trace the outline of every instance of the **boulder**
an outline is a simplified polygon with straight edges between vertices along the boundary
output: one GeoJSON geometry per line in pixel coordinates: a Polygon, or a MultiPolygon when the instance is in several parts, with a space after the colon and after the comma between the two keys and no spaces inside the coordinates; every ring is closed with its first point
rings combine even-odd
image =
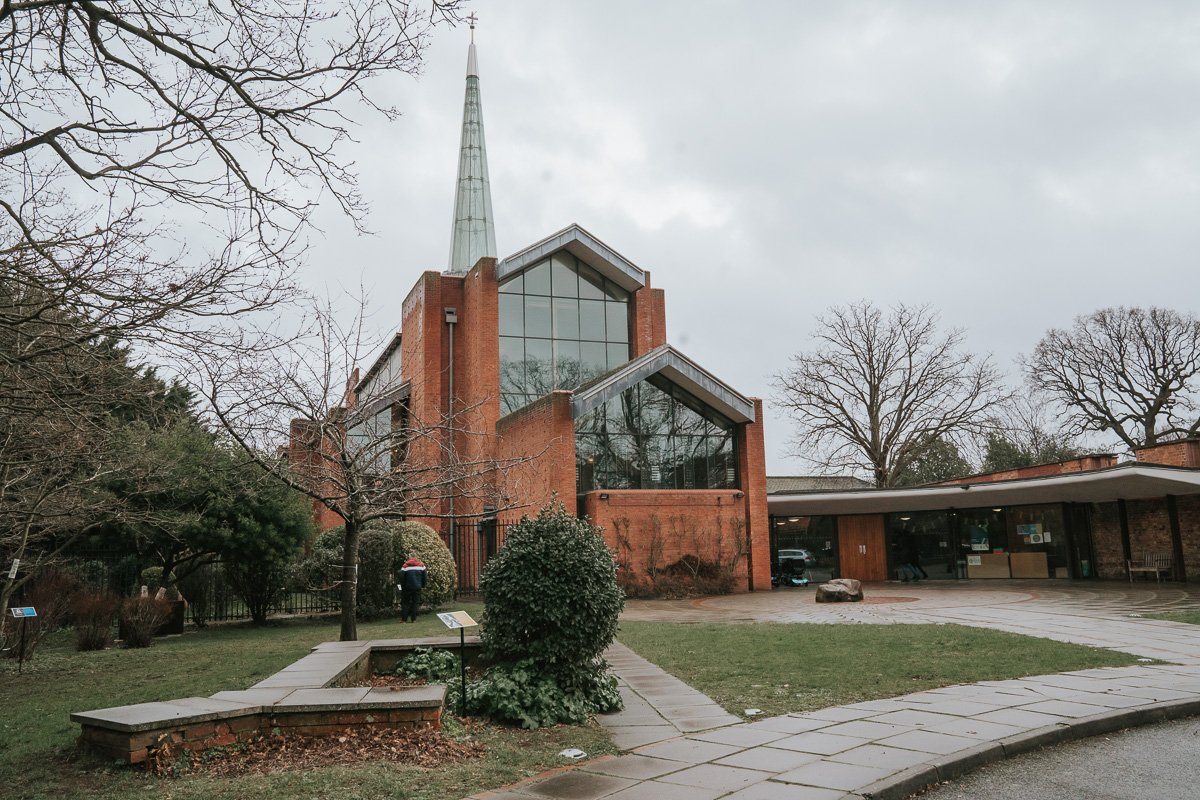
{"type": "Polygon", "coordinates": [[[816,602],[820,603],[833,602],[855,602],[863,600],[863,595],[860,581],[853,579],[835,579],[818,586],[816,594],[816,602]]]}

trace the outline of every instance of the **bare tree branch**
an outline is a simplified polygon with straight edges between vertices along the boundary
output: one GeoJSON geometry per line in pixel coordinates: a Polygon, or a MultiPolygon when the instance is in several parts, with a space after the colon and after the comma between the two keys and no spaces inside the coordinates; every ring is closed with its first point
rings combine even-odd
{"type": "Polygon", "coordinates": [[[798,454],[827,468],[854,470],[871,474],[877,486],[891,486],[939,439],[960,444],[964,438],[986,429],[990,412],[1008,397],[998,373],[988,359],[961,352],[962,330],[939,333],[937,315],[927,306],[896,306],[887,314],[865,301],[851,306],[833,308],[817,319],[816,349],[792,356],[792,366],[775,377],[775,402],[787,410],[799,427],[795,442],[798,454]]]}

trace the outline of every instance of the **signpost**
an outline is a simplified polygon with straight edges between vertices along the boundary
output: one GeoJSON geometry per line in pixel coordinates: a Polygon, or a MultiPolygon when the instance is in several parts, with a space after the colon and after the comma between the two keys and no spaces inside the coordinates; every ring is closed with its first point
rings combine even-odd
{"type": "Polygon", "coordinates": [[[464,611],[455,612],[446,612],[437,614],[440,620],[451,630],[456,629],[460,630],[460,656],[461,678],[461,714],[466,717],[467,712],[466,669],[465,646],[465,629],[479,624],[464,611]]]}
{"type": "Polygon", "coordinates": [[[9,609],[11,616],[20,620],[19,630],[18,653],[18,673],[20,674],[23,668],[23,663],[26,651],[25,645],[26,641],[26,620],[30,618],[37,618],[36,607],[29,607],[13,607],[9,609]]]}

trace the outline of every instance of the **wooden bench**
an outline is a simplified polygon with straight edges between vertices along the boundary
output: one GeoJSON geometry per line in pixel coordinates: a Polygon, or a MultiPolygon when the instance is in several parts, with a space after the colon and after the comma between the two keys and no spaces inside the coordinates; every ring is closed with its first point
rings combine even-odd
{"type": "Polygon", "coordinates": [[[1139,559],[1132,559],[1127,561],[1127,570],[1130,582],[1132,583],[1134,573],[1154,573],[1156,581],[1160,582],[1163,575],[1171,576],[1172,572],[1172,555],[1168,553],[1154,553],[1144,552],[1139,559]]]}

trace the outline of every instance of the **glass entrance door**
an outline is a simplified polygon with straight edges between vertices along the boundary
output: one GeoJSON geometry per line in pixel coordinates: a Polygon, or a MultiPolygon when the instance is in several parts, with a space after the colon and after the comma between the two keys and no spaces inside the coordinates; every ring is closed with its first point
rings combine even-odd
{"type": "Polygon", "coordinates": [[[839,576],[838,549],[836,518],[829,516],[807,517],[773,517],[772,522],[772,574],[785,580],[791,577],[806,579],[811,583],[823,582],[839,576]]]}
{"type": "Polygon", "coordinates": [[[936,580],[953,579],[959,576],[960,551],[957,518],[953,512],[941,511],[926,511],[889,514],[887,520],[889,578],[901,577],[903,564],[912,563],[918,568],[918,578],[936,580]]]}

